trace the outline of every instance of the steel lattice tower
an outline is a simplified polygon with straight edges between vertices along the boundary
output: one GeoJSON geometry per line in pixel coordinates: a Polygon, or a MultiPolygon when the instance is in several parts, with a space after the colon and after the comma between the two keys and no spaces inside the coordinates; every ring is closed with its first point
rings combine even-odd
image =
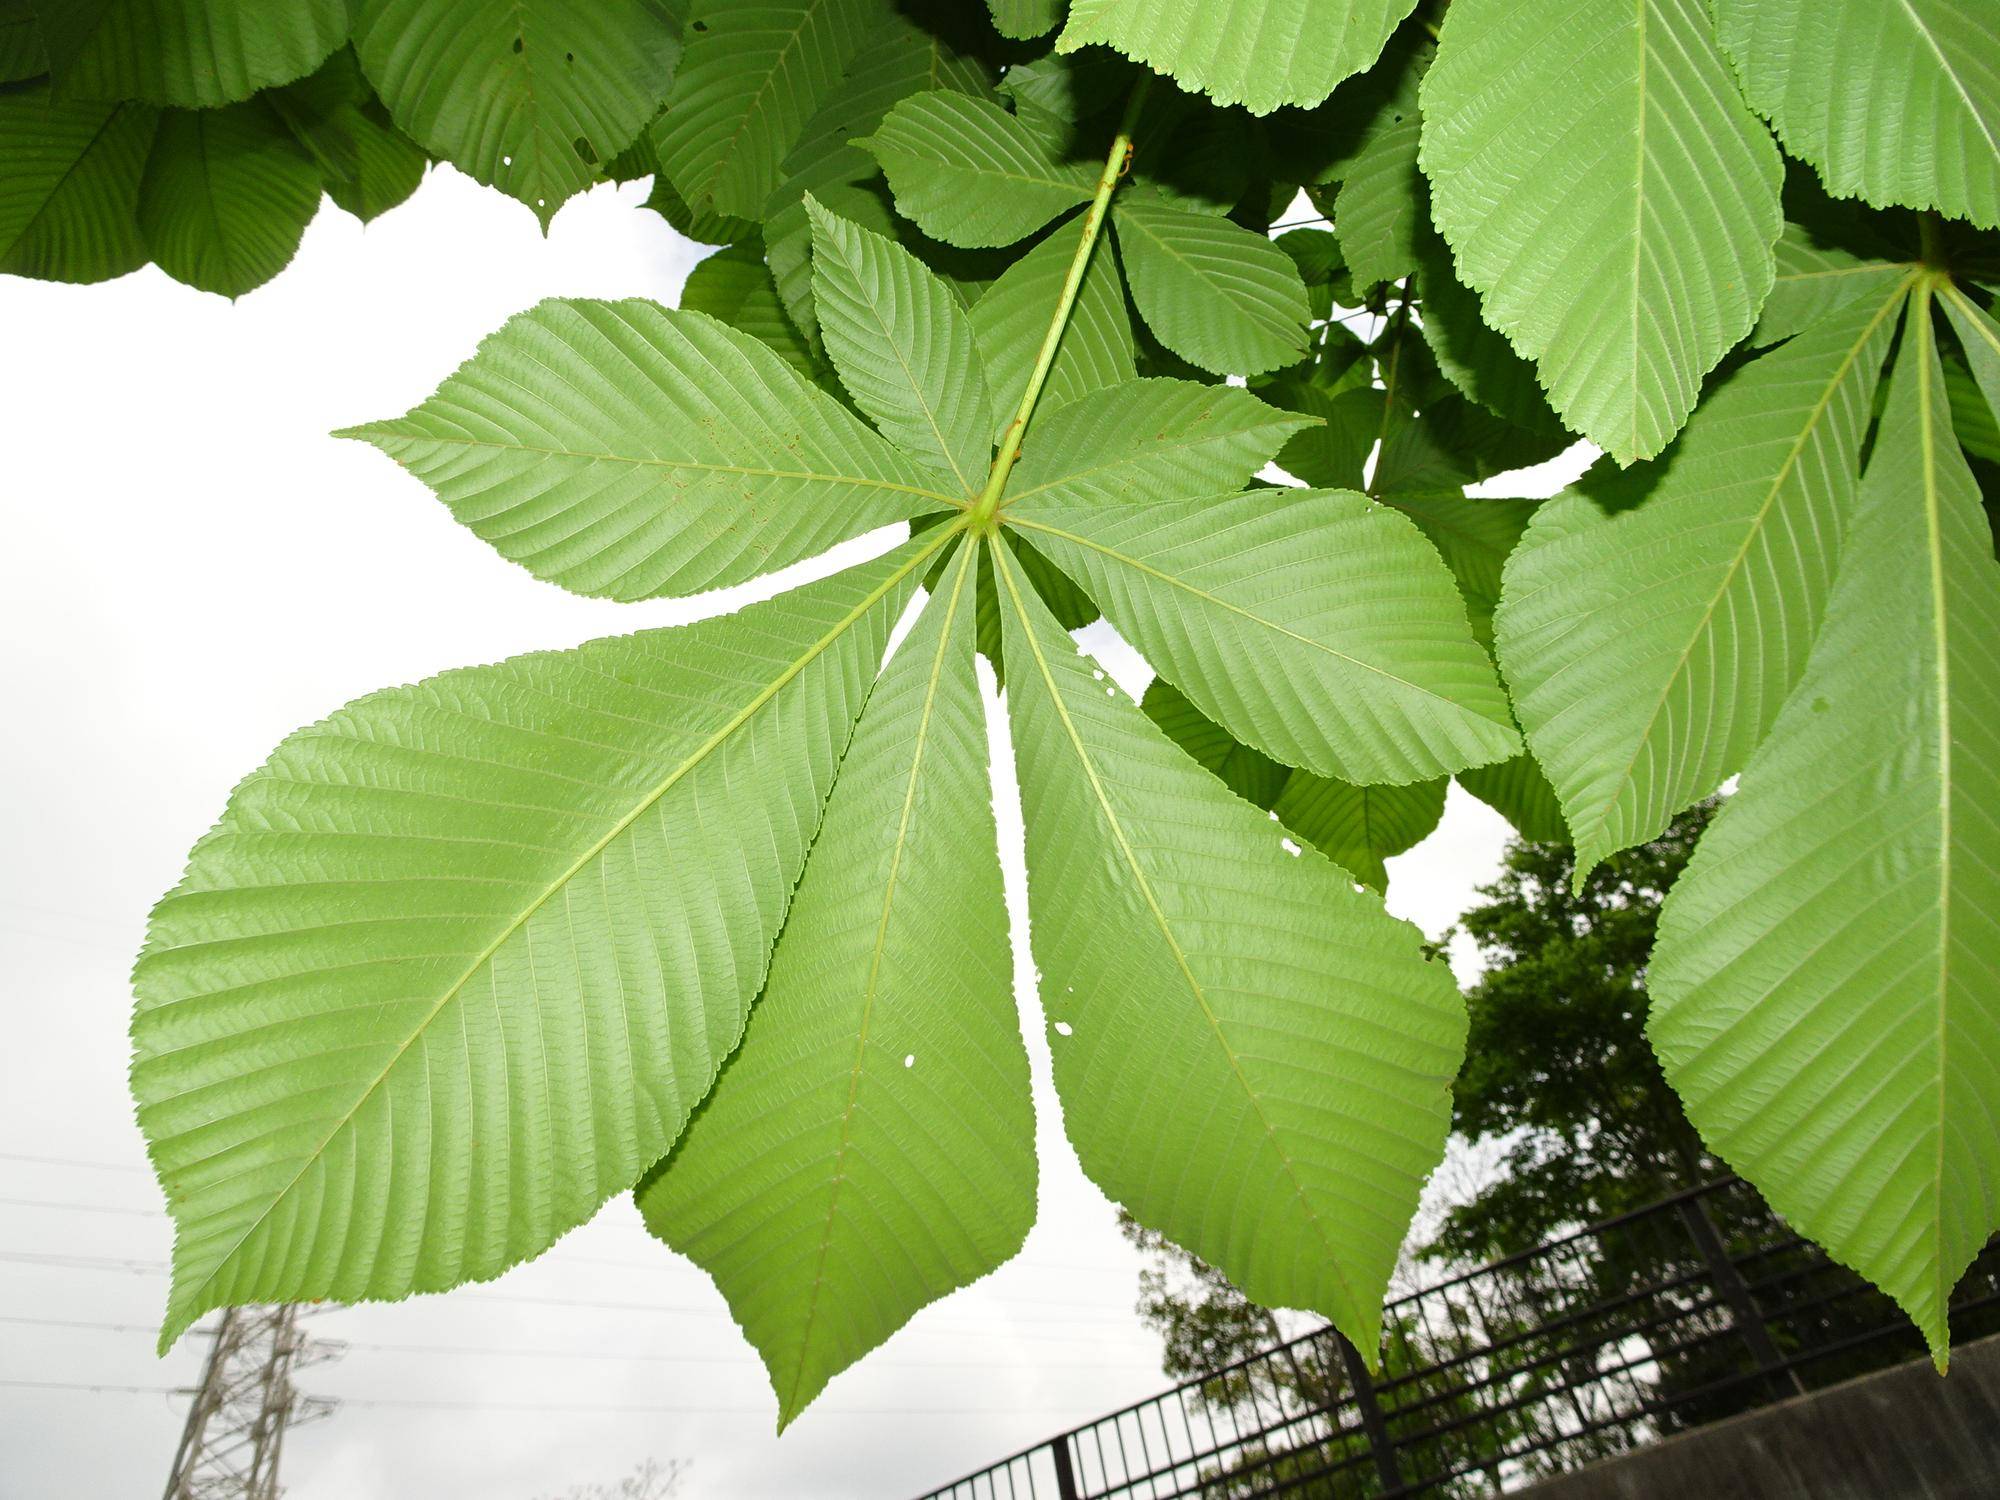
{"type": "Polygon", "coordinates": [[[296,1369],[335,1356],[338,1346],[306,1337],[298,1328],[298,1307],[278,1306],[227,1309],[211,1333],[213,1340],[199,1386],[190,1391],[193,1399],[165,1492],[165,1500],[278,1500],[281,1449],[287,1428],[330,1414],[335,1404],[329,1399],[299,1396],[290,1379],[296,1369]]]}

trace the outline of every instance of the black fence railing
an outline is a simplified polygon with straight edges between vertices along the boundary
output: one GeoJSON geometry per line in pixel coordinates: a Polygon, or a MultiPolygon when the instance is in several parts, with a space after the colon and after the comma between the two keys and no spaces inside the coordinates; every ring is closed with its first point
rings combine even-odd
{"type": "MultiPolygon", "coordinates": [[[[924,1500],[1236,1500],[1275,1495],[1327,1500],[1489,1496],[1632,1449],[1679,1431],[1918,1356],[1924,1346],[1907,1319],[1880,1293],[1791,1231],[1743,1181],[1725,1178],[1401,1297],[1387,1306],[1382,1372],[1371,1377],[1353,1347],[1331,1327],[1318,1330],[1067,1432],[930,1493],[924,1500]]],[[[1962,1341],[2000,1330],[2000,1239],[1978,1258],[1953,1297],[1953,1335],[1962,1341]]]]}

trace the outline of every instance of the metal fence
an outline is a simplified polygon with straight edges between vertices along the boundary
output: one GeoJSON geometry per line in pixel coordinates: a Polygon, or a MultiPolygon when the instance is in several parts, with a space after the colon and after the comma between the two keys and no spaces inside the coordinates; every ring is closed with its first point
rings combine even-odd
{"type": "MultiPolygon", "coordinates": [[[[1277,1494],[1328,1500],[1489,1496],[1683,1430],[1922,1354],[1922,1340],[1888,1299],[1791,1231],[1743,1181],[1725,1178],[1398,1298],[1386,1308],[1382,1372],[1371,1377],[1351,1345],[1332,1328],[1320,1329],[1060,1435],[935,1491],[925,1500],[1228,1500],[1277,1494]]],[[[1962,1340],[2000,1330],[2000,1239],[1978,1258],[1953,1297],[1953,1335],[1962,1340]]]]}

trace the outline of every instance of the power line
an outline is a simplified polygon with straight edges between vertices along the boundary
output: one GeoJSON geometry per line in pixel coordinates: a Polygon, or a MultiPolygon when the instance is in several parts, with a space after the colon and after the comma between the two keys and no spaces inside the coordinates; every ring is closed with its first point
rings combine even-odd
{"type": "Polygon", "coordinates": [[[52,1200],[41,1200],[0,1197],[0,1206],[22,1208],[110,1214],[150,1218],[162,1216],[163,1210],[115,1205],[86,1204],[52,1200]]]}
{"type": "Polygon", "coordinates": [[[91,1170],[104,1170],[139,1173],[149,1173],[150,1169],[144,1165],[121,1162],[106,1162],[63,1157],[11,1152],[0,1152],[0,1160],[91,1170]]]}

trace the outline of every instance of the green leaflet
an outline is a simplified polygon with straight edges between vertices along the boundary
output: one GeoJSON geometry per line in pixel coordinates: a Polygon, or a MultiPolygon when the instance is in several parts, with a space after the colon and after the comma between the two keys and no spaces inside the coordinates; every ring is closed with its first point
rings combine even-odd
{"type": "Polygon", "coordinates": [[[49,66],[38,19],[28,0],[0,0],[0,83],[16,83],[45,76],[49,66]]]}
{"type": "Polygon", "coordinates": [[[1274,408],[1242,389],[1154,377],[1129,381],[1092,392],[1039,417],[1005,493],[1006,513],[1017,518],[1081,506],[1129,507],[1163,498],[1233,491],[1249,481],[1293,434],[1313,420],[1274,408]]]}
{"type": "Polygon", "coordinates": [[[1926,287],[1917,294],[1822,633],[1791,698],[1664,906],[1650,977],[1650,1039],[1708,1144],[1752,1180],[1786,1218],[1893,1296],[1922,1330],[1941,1369],[1947,1357],[1946,1299],[1952,1284],[2000,1221],[2000,865],[2000,570],[1977,492],[1947,425],[1926,287]]]}
{"type": "Polygon", "coordinates": [[[1419,236],[1429,234],[1428,196],[1418,165],[1420,134],[1419,86],[1434,56],[1431,48],[1414,51],[1395,70],[1393,85],[1368,120],[1351,155],[1343,163],[1332,215],[1335,233],[1356,287],[1401,280],[1416,269],[1419,236]]]}
{"type": "Polygon", "coordinates": [[[1570,843],[1570,835],[1558,797],[1532,756],[1525,753],[1503,763],[1460,771],[1455,778],[1465,790],[1503,816],[1524,839],[1540,842],[1570,843]]]}
{"type": "Polygon", "coordinates": [[[396,129],[361,73],[352,50],[343,48],[312,76],[265,96],[292,132],[318,163],[329,197],[365,223],[407,200],[420,184],[429,162],[422,150],[396,129]]]}
{"type": "Polygon", "coordinates": [[[1358,494],[1280,489],[1188,501],[1135,494],[1127,505],[1012,507],[1007,515],[1056,565],[1080,581],[1113,624],[1177,687],[1235,737],[1285,763],[1358,784],[1405,783],[1507,758],[1520,746],[1491,664],[1472,637],[1457,592],[1434,551],[1407,520],[1358,494]]]}
{"type": "Polygon", "coordinates": [[[680,310],[708,315],[770,347],[796,374],[818,383],[825,367],[787,316],[759,243],[754,240],[719,250],[696,265],[681,287],[680,310]]]}
{"type": "Polygon", "coordinates": [[[1272,809],[1283,824],[1365,885],[1384,892],[1389,879],[1384,860],[1409,850],[1436,828],[1443,814],[1448,778],[1389,786],[1361,786],[1295,771],[1272,809]]]}
{"type": "Polygon", "coordinates": [[[1423,84],[1423,162],[1436,223],[1455,253],[1459,275],[1483,296],[1485,317],[1538,365],[1552,403],[1565,420],[1624,463],[1659,453],[1693,408],[1703,378],[1752,325],[1774,274],[1771,247],[1780,232],[1781,157],[1739,97],[1698,0],[1459,0],[1448,10],[1435,63],[1423,84]]]}
{"type": "Polygon", "coordinates": [[[1237,742],[1164,678],[1155,678],[1148,686],[1141,706],[1147,715],[1176,744],[1245,801],[1272,812],[1297,839],[1313,845],[1347,873],[1382,892],[1388,879],[1384,860],[1414,846],[1439,823],[1447,785],[1443,778],[1400,786],[1361,787],[1285,767],[1255,749],[1237,742]]]}
{"type": "Polygon", "coordinates": [[[1001,35],[1015,39],[1028,39],[1041,36],[1054,29],[1062,18],[1063,0],[987,0],[994,24],[1001,35]]]}
{"type": "Polygon", "coordinates": [[[1057,161],[1049,141],[991,100],[942,91],[915,94],[897,103],[863,145],[878,159],[894,193],[897,209],[931,236],[961,248],[1009,245],[1036,231],[1061,212],[1091,199],[1101,169],[1095,161],[1057,161]]]}
{"type": "Polygon", "coordinates": [[[1714,0],[1716,30],[1752,106],[1771,120],[1788,149],[1817,168],[1831,194],[1860,197],[1873,204],[1929,207],[1991,227],[2000,226],[2000,54],[1990,0],[1714,0]]]}
{"type": "Polygon", "coordinates": [[[650,1229],[711,1273],[769,1369],[785,1426],[833,1376],[888,1338],[924,1305],[988,1273],[1018,1250],[1034,1218],[1036,1169],[1028,1064],[1018,1025],[988,779],[985,730],[973,667],[973,546],[967,544],[872,693],[855,733],[741,1049],[676,1151],[637,1193],[650,1229]]]}
{"type": "Polygon", "coordinates": [[[1120,201],[1114,215],[1119,253],[1135,305],[1157,337],[1174,352],[1211,373],[1255,374],[1295,363],[1304,357],[1310,309],[1298,268],[1289,255],[1265,238],[1222,218],[1143,199],[1120,201]]]}
{"type": "Polygon", "coordinates": [[[122,275],[145,264],[149,255],[136,219],[139,188],[159,112],[147,105],[55,102],[44,87],[0,92],[0,272],[71,282],[95,282],[122,275]]]}
{"type": "Polygon", "coordinates": [[[1415,257],[1420,270],[1421,332],[1441,374],[1463,395],[1516,426],[1536,434],[1561,434],[1561,427],[1541,390],[1534,365],[1517,354],[1507,338],[1485,323],[1478,296],[1457,279],[1448,248],[1435,232],[1425,228],[1418,234],[1415,257]]]}
{"type": "MultiPolygon", "coordinates": [[[[1297,379],[1287,375],[1257,388],[1259,396],[1289,410],[1320,419],[1318,424],[1293,433],[1274,460],[1280,468],[1312,488],[1361,490],[1367,461],[1383,432],[1384,391],[1364,384],[1340,382],[1346,388],[1331,388],[1312,379],[1297,379]]],[[[1361,376],[1368,374],[1365,362],[1360,367],[1361,376]]]]}
{"type": "Polygon", "coordinates": [[[1414,0],[1170,0],[1071,0],[1068,22],[1056,45],[1065,53],[1092,43],[1105,43],[1223,104],[1242,104],[1254,114],[1267,114],[1283,105],[1313,105],[1325,98],[1342,79],[1371,67],[1393,31],[1414,6],[1414,0]]]}
{"type": "Polygon", "coordinates": [[[810,227],[803,200],[808,192],[849,220],[886,234],[904,233],[896,222],[876,159],[854,141],[874,132],[895,102],[920,92],[949,89],[978,96],[989,91],[992,70],[986,63],[964,53],[936,29],[942,20],[933,7],[912,16],[901,9],[879,25],[855,56],[843,80],[808,123],[780,168],[780,184],[764,207],[764,239],[782,298],[797,325],[815,340],[818,334],[810,290],[810,227]]]}
{"type": "Polygon", "coordinates": [[[851,58],[892,12],[885,0],[695,0],[686,46],[654,138],[662,167],[692,208],[749,218],[762,216],[767,198],[780,183],[780,167],[812,116],[836,89],[851,58]]]}
{"type": "Polygon", "coordinates": [[[356,49],[365,72],[399,128],[434,155],[531,207],[545,228],[566,199],[593,183],[602,165],[628,146],[657,109],[679,54],[678,10],[662,0],[597,0],[585,6],[565,0],[360,0],[355,19],[356,49]]]}
{"type": "Polygon", "coordinates": [[[1989,421],[2000,420],[2000,323],[1966,297],[1958,287],[1947,282],[1938,286],[1938,298],[1961,341],[1972,376],[1989,409],[1989,421]]]}
{"type": "MultiPolygon", "coordinates": [[[[1068,220],[1018,259],[971,305],[970,319],[992,397],[996,438],[1014,415],[1076,247],[1076,226],[1068,220]]],[[[1100,244],[1093,252],[1040,397],[1038,411],[1043,413],[1100,388],[1134,379],[1133,334],[1117,266],[1107,246],[1100,244]]]]}
{"type": "Polygon", "coordinates": [[[434,489],[461,522],[531,573],[577,592],[632,600],[726,585],[817,555],[845,538],[955,502],[926,470],[878,437],[825,393],[806,383],[764,344],[698,313],[672,312],[643,301],[550,300],[511,320],[430,398],[403,417],[337,433],[372,442],[434,489]]]}
{"type": "Polygon", "coordinates": [[[497,1275],[581,1222],[664,1153],[739,1037],[845,743],[898,613],[942,539],[925,539],[867,566],[719,619],[466,669],[362,699],[289,739],[236,792],[177,887],[156,906],[135,975],[133,1094],[178,1230],[164,1350],[207,1308],[254,1301],[391,1299],[497,1275]]]}
{"type": "Polygon", "coordinates": [[[57,87],[68,99],[126,99],[191,108],[211,108],[247,98],[256,91],[304,77],[347,39],[347,0],[37,0],[36,9],[57,87]]]}
{"type": "Polygon", "coordinates": [[[1879,298],[1910,273],[1913,264],[1865,258],[1815,234],[1809,227],[1787,222],[1776,247],[1776,277],[1750,341],[1754,346],[1765,347],[1801,332],[1849,300],[1866,296],[1879,298]]]}
{"type": "Polygon", "coordinates": [[[1493,616],[1501,595],[1503,569],[1541,502],[1534,499],[1472,498],[1455,489],[1441,492],[1401,492],[1384,497],[1384,502],[1409,517],[1440,552],[1457,583],[1475,639],[1490,651],[1493,644],[1493,616]]]}
{"type": "Polygon", "coordinates": [[[1439,1158],[1449,1119],[1447,1085],[1463,1054],[1464,1004],[1444,967],[1421,960],[1418,934],[1316,853],[1288,853],[1279,829],[1188,760],[1125,698],[1106,687],[1028,589],[1005,549],[992,548],[1012,672],[1007,703],[1026,819],[1032,941],[1066,1131],[1086,1172],[1114,1200],[1221,1269],[1255,1302],[1313,1309],[1333,1319],[1371,1361],[1379,1344],[1381,1296],[1424,1178],[1439,1158]]]}
{"type": "Polygon", "coordinates": [[[814,303],[827,352],[857,405],[890,440],[937,471],[946,490],[969,501],[984,487],[991,464],[994,415],[971,326],[950,290],[912,255],[892,241],[833,216],[808,195],[814,242],[814,303]]]}
{"type": "Polygon", "coordinates": [[[1849,302],[1811,330],[1740,368],[1705,402],[1678,446],[1653,472],[1623,476],[1609,490],[1643,497],[1623,513],[1606,514],[1586,487],[1544,505],[1508,563],[1496,624],[1499,658],[1530,746],[1560,795],[1576,843],[1578,879],[1608,854],[1646,840],[1740,767],[1766,733],[1807,658],[1831,587],[1854,491],[1860,446],[1906,281],[1882,297],[1849,302]]]}
{"type": "Polygon", "coordinates": [[[216,110],[162,112],[140,188],[136,215],[153,257],[170,276],[200,289],[235,298],[269,281],[292,259],[321,199],[321,173],[267,102],[252,100],[216,110]]]}

